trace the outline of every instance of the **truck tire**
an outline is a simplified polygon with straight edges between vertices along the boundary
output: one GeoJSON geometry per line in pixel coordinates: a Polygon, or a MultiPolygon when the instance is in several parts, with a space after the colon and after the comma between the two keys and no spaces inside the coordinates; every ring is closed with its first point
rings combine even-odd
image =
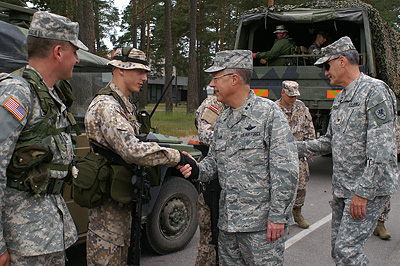
{"type": "Polygon", "coordinates": [[[197,207],[198,193],[194,186],[188,181],[180,177],[172,176],[164,183],[156,201],[153,209],[148,218],[145,228],[145,238],[148,245],[153,251],[159,254],[166,254],[183,249],[191,240],[196,232],[198,223],[197,218],[197,207]]]}

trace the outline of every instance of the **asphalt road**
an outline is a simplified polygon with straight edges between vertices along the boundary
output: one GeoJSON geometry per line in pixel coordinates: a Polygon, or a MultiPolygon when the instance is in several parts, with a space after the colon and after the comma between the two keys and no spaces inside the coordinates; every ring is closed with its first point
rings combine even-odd
{"type": "MultiPolygon", "coordinates": [[[[310,162],[311,175],[307,187],[307,191],[306,202],[302,212],[311,225],[309,229],[304,230],[295,225],[290,226],[290,232],[286,243],[285,260],[285,266],[333,266],[334,264],[330,257],[330,219],[331,210],[328,203],[331,197],[331,184],[332,162],[330,157],[314,157],[310,162]]],[[[385,224],[388,230],[392,235],[391,239],[384,241],[373,235],[367,242],[365,252],[370,260],[370,266],[400,266],[400,224],[397,219],[400,217],[400,204],[399,195],[397,192],[391,199],[392,208],[389,220],[385,224]]],[[[184,250],[171,254],[161,256],[153,254],[144,249],[142,252],[141,266],[187,266],[194,265],[197,249],[196,249],[199,239],[199,231],[184,250]]],[[[82,257],[84,253],[84,246],[68,252],[70,259],[75,258],[82,257]]],[[[79,261],[71,262],[67,265],[76,266],[86,265],[84,259],[79,261]]]]}

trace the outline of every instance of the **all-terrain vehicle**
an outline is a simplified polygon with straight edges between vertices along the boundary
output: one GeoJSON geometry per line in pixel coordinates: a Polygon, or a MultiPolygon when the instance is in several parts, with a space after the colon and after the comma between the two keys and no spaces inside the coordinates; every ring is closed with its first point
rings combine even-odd
{"type": "MultiPolygon", "coordinates": [[[[197,228],[197,205],[198,192],[196,187],[181,176],[180,172],[174,168],[162,166],[146,169],[147,176],[151,183],[150,194],[152,200],[143,206],[142,225],[146,241],[157,254],[164,254],[176,251],[185,247],[193,237],[197,228]]],[[[27,64],[28,60],[26,43],[27,27],[35,10],[28,9],[0,2],[0,61],[1,59],[0,71],[9,73],[27,64]],[[19,27],[10,23],[15,23],[25,27],[19,27]]],[[[107,64],[108,60],[85,51],[77,50],[80,62],[75,66],[71,83],[75,100],[71,110],[79,124],[81,131],[85,131],[83,120],[86,110],[94,95],[111,80],[111,69],[107,64]]],[[[88,217],[87,209],[81,207],[73,201],[71,187],[67,185],[63,194],[78,229],[80,237],[79,243],[85,240],[85,235],[87,231],[88,217]]],[[[202,153],[191,145],[186,145],[178,138],[151,132],[146,137],[146,141],[158,142],[162,146],[169,147],[188,152],[195,158],[199,158],[202,153]]],[[[76,153],[81,155],[89,150],[89,144],[84,133],[77,137],[77,144],[76,153]]]]}

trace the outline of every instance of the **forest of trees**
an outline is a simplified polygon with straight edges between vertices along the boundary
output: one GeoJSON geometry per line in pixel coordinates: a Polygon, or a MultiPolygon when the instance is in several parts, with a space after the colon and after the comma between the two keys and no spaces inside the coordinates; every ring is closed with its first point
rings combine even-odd
{"type": "MultiPolygon", "coordinates": [[[[256,7],[268,5],[268,0],[168,0],[131,0],[129,5],[120,13],[113,0],[31,0],[27,1],[17,0],[2,0],[5,2],[25,6],[29,5],[42,10],[48,10],[54,13],[66,16],[72,20],[80,22],[80,38],[93,53],[104,56],[109,52],[105,44],[106,40],[112,43],[113,47],[134,46],[144,51],[151,62],[153,73],[162,73],[161,69],[165,69],[166,83],[170,80],[172,73],[172,67],[176,66],[176,75],[189,77],[188,100],[187,112],[194,112],[201,100],[201,91],[210,78],[202,71],[211,64],[213,57],[217,51],[233,48],[237,24],[240,17],[248,10],[256,7]],[[121,28],[121,32],[117,32],[117,26],[121,28]]],[[[382,17],[398,30],[400,26],[400,1],[386,0],[363,0],[380,11],[382,17]]],[[[275,0],[275,5],[295,5],[308,2],[304,0],[275,0]]],[[[166,93],[166,111],[172,111],[172,94],[166,93]]],[[[140,102],[141,107],[146,104],[145,97],[140,102]]]]}

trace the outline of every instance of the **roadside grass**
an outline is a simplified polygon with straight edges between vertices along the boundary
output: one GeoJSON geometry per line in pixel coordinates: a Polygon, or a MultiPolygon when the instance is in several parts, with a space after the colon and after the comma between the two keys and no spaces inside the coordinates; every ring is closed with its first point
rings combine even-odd
{"type": "MultiPolygon", "coordinates": [[[[174,104],[172,113],[165,113],[165,103],[160,103],[153,115],[151,122],[152,127],[158,126],[160,134],[168,135],[178,137],[197,137],[197,132],[196,128],[194,124],[194,114],[186,114],[186,103],[178,104],[177,108],[174,104]]],[[[154,109],[155,104],[148,104],[145,109],[150,113],[154,109]]]]}

